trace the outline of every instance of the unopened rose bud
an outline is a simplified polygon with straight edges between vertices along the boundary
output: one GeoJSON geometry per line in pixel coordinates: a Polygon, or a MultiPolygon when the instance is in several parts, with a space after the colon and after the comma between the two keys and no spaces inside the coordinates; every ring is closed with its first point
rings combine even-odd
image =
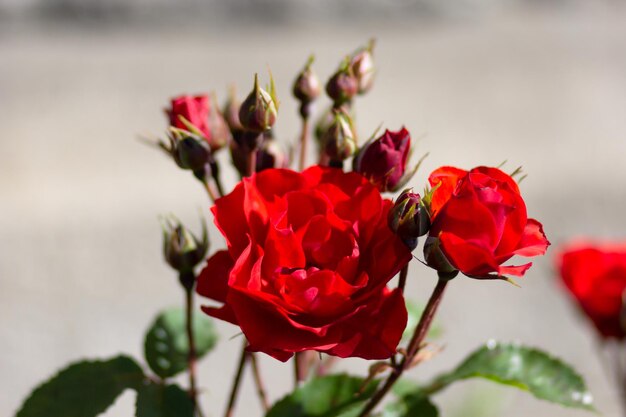
{"type": "Polygon", "coordinates": [[[213,157],[211,153],[210,148],[206,142],[192,135],[188,135],[177,141],[175,145],[176,157],[175,159],[181,168],[191,170],[195,172],[201,170],[205,165],[213,162],[213,157]]]}
{"type": "Polygon", "coordinates": [[[372,39],[367,46],[358,50],[351,56],[350,65],[353,73],[357,80],[358,88],[358,94],[364,94],[370,90],[373,85],[375,70],[373,58],[373,51],[375,43],[372,39]]]}
{"type": "Polygon", "coordinates": [[[241,102],[237,99],[235,87],[231,85],[229,92],[227,100],[223,108],[223,112],[224,118],[233,136],[244,130],[239,119],[239,111],[241,107],[241,102]]]}
{"type": "Polygon", "coordinates": [[[163,223],[163,251],[166,262],[174,269],[181,273],[186,273],[190,271],[204,259],[209,246],[207,227],[204,221],[202,223],[202,236],[200,239],[188,230],[177,220],[173,218],[168,218],[163,223]]]}
{"type": "Polygon", "coordinates": [[[371,181],[381,192],[390,191],[397,191],[407,183],[416,171],[416,169],[406,172],[407,161],[410,154],[411,142],[410,133],[403,127],[401,130],[394,132],[387,130],[380,137],[365,144],[360,150],[353,163],[354,170],[360,173],[371,181]]]}
{"type": "Polygon", "coordinates": [[[355,153],[357,146],[357,140],[356,135],[351,118],[343,109],[333,110],[333,121],[322,136],[322,141],[324,145],[324,151],[331,161],[342,161],[350,157],[355,153]]]}
{"type": "Polygon", "coordinates": [[[320,95],[321,90],[321,86],[318,78],[311,68],[313,61],[313,56],[311,56],[303,70],[298,75],[294,83],[292,91],[294,96],[301,102],[301,114],[303,109],[308,108],[308,105],[320,95]]]}
{"type": "Polygon", "coordinates": [[[212,152],[215,152],[228,144],[232,138],[229,127],[222,113],[219,109],[217,98],[214,93],[212,97],[213,104],[209,113],[209,126],[211,134],[210,140],[207,140],[212,152]]]}
{"type": "Polygon", "coordinates": [[[452,266],[442,251],[440,246],[440,242],[438,238],[429,235],[424,245],[424,256],[426,264],[437,271],[440,278],[445,279],[452,279],[460,272],[452,266]]]}
{"type": "Polygon", "coordinates": [[[331,76],[326,85],[326,91],[328,95],[333,101],[335,108],[343,104],[351,101],[358,91],[358,81],[352,71],[349,60],[346,60],[337,72],[331,76]]]}
{"type": "Polygon", "coordinates": [[[418,242],[418,237],[425,235],[428,231],[430,226],[430,221],[429,216],[422,204],[420,195],[409,189],[402,192],[395,202],[388,214],[388,224],[391,230],[395,232],[411,250],[416,249],[418,242]]]}
{"type": "Polygon", "coordinates": [[[255,74],[254,88],[242,104],[238,113],[240,121],[244,129],[251,132],[261,133],[270,129],[275,123],[277,115],[277,101],[275,97],[272,79],[271,84],[271,88],[269,93],[260,87],[258,81],[258,75],[255,74]]]}
{"type": "Polygon", "coordinates": [[[256,172],[260,172],[266,169],[275,168],[287,168],[289,161],[286,154],[277,141],[270,137],[264,140],[257,154],[256,172]]]}
{"type": "Polygon", "coordinates": [[[187,95],[183,95],[172,99],[170,108],[166,110],[169,120],[170,125],[179,129],[190,130],[190,128],[194,129],[198,135],[203,137],[207,141],[211,141],[211,132],[209,124],[210,103],[208,96],[204,95],[191,96],[187,95]]]}

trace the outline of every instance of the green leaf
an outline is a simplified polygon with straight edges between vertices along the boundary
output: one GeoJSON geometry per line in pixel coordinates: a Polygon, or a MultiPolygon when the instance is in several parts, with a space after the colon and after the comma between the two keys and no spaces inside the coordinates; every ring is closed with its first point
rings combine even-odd
{"type": "Polygon", "coordinates": [[[435,405],[430,402],[429,398],[419,394],[417,395],[410,395],[404,396],[389,404],[383,410],[381,417],[412,417],[416,416],[423,417],[439,417],[439,412],[435,405]]]}
{"type": "Polygon", "coordinates": [[[72,364],[35,389],[15,417],[87,417],[96,416],[106,410],[126,388],[138,389],[141,385],[144,378],[143,371],[135,361],[129,357],[121,355],[105,361],[83,361],[72,364]]]}
{"type": "Polygon", "coordinates": [[[150,383],[141,387],[138,392],[136,404],[136,417],[194,417],[194,410],[192,402],[188,394],[177,385],[167,385],[155,383],[150,383]]]}
{"type": "Polygon", "coordinates": [[[425,389],[427,393],[435,392],[456,381],[476,377],[485,378],[499,383],[516,387],[528,391],[537,398],[560,404],[565,406],[589,410],[594,410],[592,403],[592,397],[587,388],[583,379],[572,367],[540,350],[512,344],[498,343],[491,341],[485,346],[480,348],[474,352],[454,370],[437,378],[430,387],[425,389]]]}
{"type": "Polygon", "coordinates": [[[345,374],[339,374],[312,379],[289,395],[277,402],[267,414],[266,417],[352,417],[358,415],[361,406],[375,391],[379,381],[372,381],[363,388],[364,379],[356,377],[352,377],[345,374]]]}
{"type": "MultiPolygon", "coordinates": [[[[144,353],[149,366],[157,375],[163,378],[171,377],[187,369],[188,343],[186,328],[185,311],[181,308],[171,308],[160,313],[146,334],[144,346],[144,353]]],[[[201,312],[194,312],[192,322],[195,339],[196,357],[200,358],[210,351],[215,345],[217,337],[212,320],[201,312]]]]}

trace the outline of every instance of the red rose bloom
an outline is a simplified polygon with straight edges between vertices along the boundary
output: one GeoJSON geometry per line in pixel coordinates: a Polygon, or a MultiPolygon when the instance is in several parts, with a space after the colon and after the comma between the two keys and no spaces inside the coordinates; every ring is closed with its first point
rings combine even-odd
{"type": "Polygon", "coordinates": [[[213,254],[199,277],[197,290],[199,294],[223,303],[222,308],[202,307],[208,315],[239,325],[249,342],[249,350],[264,352],[282,361],[289,359],[295,351],[314,350],[342,357],[360,357],[368,359],[386,359],[394,353],[406,324],[407,315],[402,294],[398,289],[390,289],[385,285],[411,258],[409,250],[387,226],[387,214],[392,202],[382,199],[378,190],[359,174],[315,166],[301,173],[283,169],[269,169],[241,181],[231,193],[217,200],[212,210],[216,224],[226,238],[228,249],[213,254]]]}
{"type": "Polygon", "coordinates": [[[526,207],[516,183],[510,176],[496,168],[480,167],[467,171],[452,167],[441,167],[430,174],[429,181],[433,188],[437,186],[433,194],[431,204],[431,227],[430,236],[439,239],[440,248],[451,265],[467,276],[478,278],[487,278],[504,275],[522,276],[532,264],[502,266],[502,264],[515,255],[530,257],[545,254],[549,243],[539,222],[527,217],[526,207]]]}
{"type": "Polygon", "coordinates": [[[591,320],[602,337],[622,339],[626,338],[626,328],[624,322],[624,297],[626,293],[626,243],[616,244],[596,244],[588,242],[580,242],[566,246],[556,257],[557,266],[564,283],[583,311],[591,320]]]}
{"type": "Polygon", "coordinates": [[[382,191],[392,191],[402,186],[405,171],[411,145],[411,140],[410,133],[403,127],[401,130],[394,132],[386,130],[384,134],[364,147],[355,160],[355,170],[366,177],[382,191]]]}
{"type": "Polygon", "coordinates": [[[170,125],[181,129],[188,130],[187,126],[181,121],[180,116],[186,119],[201,132],[208,142],[211,138],[211,131],[209,125],[210,104],[208,96],[204,95],[192,96],[184,95],[175,98],[171,100],[171,108],[167,110],[168,115],[170,119],[170,125]]]}

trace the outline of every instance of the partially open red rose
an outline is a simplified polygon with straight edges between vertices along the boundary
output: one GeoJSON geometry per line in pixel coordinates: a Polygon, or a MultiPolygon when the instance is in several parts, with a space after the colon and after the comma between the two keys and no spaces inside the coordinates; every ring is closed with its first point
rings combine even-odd
{"type": "Polygon", "coordinates": [[[180,118],[181,115],[203,134],[206,140],[211,140],[211,130],[209,126],[209,120],[210,104],[208,96],[204,95],[192,96],[184,95],[171,99],[171,108],[167,110],[170,120],[170,125],[185,130],[189,129],[180,118]]]}
{"type": "Polygon", "coordinates": [[[557,266],[564,283],[585,314],[589,317],[602,337],[622,339],[626,338],[626,324],[623,317],[626,292],[626,242],[620,243],[596,243],[580,241],[566,246],[556,257],[557,266]]]}
{"type": "Polygon", "coordinates": [[[393,191],[399,189],[405,182],[404,177],[411,146],[411,140],[410,133],[403,127],[398,131],[392,131],[386,130],[384,134],[364,147],[359,153],[354,162],[355,171],[359,172],[367,178],[382,191],[393,191]]]}
{"type": "Polygon", "coordinates": [[[476,278],[488,278],[497,275],[507,275],[522,276],[532,264],[503,266],[502,264],[515,255],[530,257],[545,254],[549,243],[539,222],[527,217],[526,206],[515,181],[507,174],[496,168],[478,167],[468,171],[452,167],[441,167],[430,174],[429,181],[432,187],[436,187],[431,202],[431,227],[430,236],[439,240],[439,246],[449,263],[465,275],[476,278]]]}
{"type": "Polygon", "coordinates": [[[402,294],[398,289],[389,289],[386,284],[411,258],[409,250],[387,226],[387,214],[392,202],[382,199],[378,190],[360,175],[331,168],[313,167],[301,173],[283,169],[269,169],[241,181],[231,193],[217,200],[213,209],[216,224],[226,238],[228,249],[213,254],[199,277],[197,290],[199,294],[224,303],[221,308],[202,307],[207,314],[239,325],[249,342],[251,351],[261,351],[283,361],[300,351],[315,350],[342,357],[360,357],[368,359],[386,359],[394,353],[406,324],[407,315],[402,294]]]}

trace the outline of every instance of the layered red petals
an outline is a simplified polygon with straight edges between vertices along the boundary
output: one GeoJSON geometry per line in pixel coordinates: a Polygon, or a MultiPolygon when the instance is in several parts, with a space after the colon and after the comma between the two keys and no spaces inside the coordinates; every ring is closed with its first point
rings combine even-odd
{"type": "Polygon", "coordinates": [[[212,255],[199,278],[198,293],[224,304],[220,308],[204,307],[206,314],[238,324],[250,343],[249,350],[264,352],[280,360],[286,360],[296,351],[315,350],[342,357],[355,356],[371,359],[387,358],[394,353],[406,324],[406,312],[401,292],[387,290],[386,284],[410,259],[410,252],[388,228],[386,220],[390,202],[383,201],[378,190],[360,175],[330,168],[314,167],[301,173],[271,168],[241,182],[232,193],[218,200],[213,210],[216,224],[226,238],[228,249],[212,255]]]}
{"type": "Polygon", "coordinates": [[[570,293],[585,314],[593,323],[602,338],[626,339],[626,324],[623,316],[626,311],[625,299],[626,295],[626,243],[619,244],[586,242],[582,241],[567,246],[556,257],[557,265],[562,279],[570,293]]]}
{"type": "Polygon", "coordinates": [[[429,177],[429,181],[434,190],[431,203],[432,221],[431,236],[440,240],[441,249],[451,265],[466,275],[475,278],[489,278],[505,275],[522,276],[532,264],[528,263],[519,266],[502,264],[515,255],[530,257],[545,254],[549,243],[539,222],[527,217],[526,207],[515,181],[508,175],[496,168],[480,167],[467,171],[452,167],[443,167],[434,171],[429,177]]]}

